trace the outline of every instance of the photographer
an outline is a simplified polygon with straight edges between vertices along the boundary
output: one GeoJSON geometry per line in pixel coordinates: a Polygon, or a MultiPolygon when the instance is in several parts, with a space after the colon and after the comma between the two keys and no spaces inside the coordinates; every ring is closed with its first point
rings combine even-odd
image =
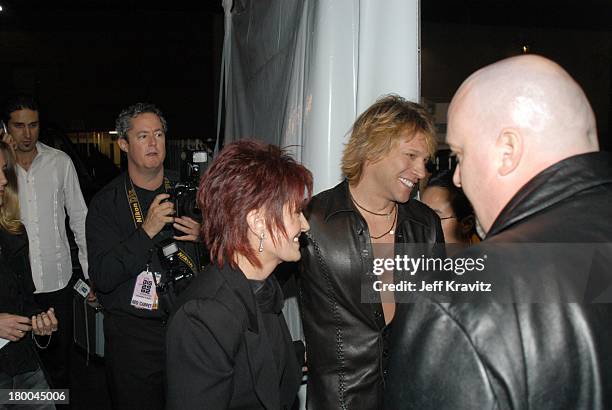
{"type": "Polygon", "coordinates": [[[95,284],[97,295],[105,309],[104,327],[106,371],[113,409],[132,409],[137,408],[164,409],[164,366],[166,321],[170,307],[168,302],[174,290],[174,279],[196,273],[199,265],[196,245],[201,224],[188,217],[174,218],[175,206],[169,195],[172,185],[164,175],[166,121],[160,111],[153,105],[138,103],[122,111],[116,122],[119,148],[128,155],[128,171],[111,182],[96,195],[91,202],[86,225],[86,232],[90,262],[90,275],[95,284]],[[176,252],[181,269],[165,264],[162,247],[176,252]],[[161,292],[156,285],[170,284],[166,292],[161,292]],[[173,238],[178,248],[171,246],[173,238]]]}

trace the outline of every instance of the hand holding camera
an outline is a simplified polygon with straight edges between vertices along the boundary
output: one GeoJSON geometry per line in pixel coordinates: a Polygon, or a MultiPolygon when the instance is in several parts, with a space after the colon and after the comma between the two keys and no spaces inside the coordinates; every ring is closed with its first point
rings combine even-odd
{"type": "Polygon", "coordinates": [[[166,224],[174,223],[175,218],[171,215],[175,213],[173,201],[168,201],[170,195],[166,193],[156,195],[150,206],[143,224],[142,228],[151,239],[159,233],[163,229],[166,224]]]}
{"type": "Polygon", "coordinates": [[[173,239],[183,241],[199,242],[199,238],[201,225],[199,220],[201,220],[201,214],[196,203],[197,190],[198,186],[196,181],[191,178],[186,182],[179,182],[168,192],[170,196],[168,200],[174,203],[175,216],[173,225],[174,231],[173,239]]]}
{"type": "Polygon", "coordinates": [[[198,242],[201,224],[193,219],[187,216],[182,216],[174,219],[174,223],[173,226],[175,230],[184,233],[185,235],[178,236],[174,236],[174,239],[181,241],[187,241],[198,242]]]}

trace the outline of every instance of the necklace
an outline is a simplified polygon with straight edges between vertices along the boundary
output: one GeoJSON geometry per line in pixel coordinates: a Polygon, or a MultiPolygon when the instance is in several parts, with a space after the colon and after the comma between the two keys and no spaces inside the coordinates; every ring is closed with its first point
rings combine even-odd
{"type": "Polygon", "coordinates": [[[393,229],[395,226],[397,219],[397,203],[395,207],[394,206],[395,214],[394,219],[390,227],[387,231],[382,234],[378,236],[374,236],[370,235],[370,238],[373,239],[379,239],[383,237],[388,234],[394,235],[393,234],[395,233],[393,229]]]}
{"type": "Polygon", "coordinates": [[[387,213],[379,213],[371,211],[360,205],[353,197],[349,189],[349,194],[350,198],[355,205],[359,208],[371,214],[378,216],[385,216],[389,219],[391,215],[395,210],[397,206],[397,204],[387,213]]]}

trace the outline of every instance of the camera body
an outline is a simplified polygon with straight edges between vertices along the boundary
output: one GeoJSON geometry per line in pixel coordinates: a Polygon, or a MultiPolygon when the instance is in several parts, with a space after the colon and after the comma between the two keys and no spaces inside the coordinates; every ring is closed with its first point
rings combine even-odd
{"type": "Polygon", "coordinates": [[[209,154],[203,150],[188,150],[181,153],[181,158],[183,161],[180,172],[181,176],[181,181],[175,184],[173,188],[168,192],[170,196],[169,200],[174,203],[176,213],[176,217],[187,216],[201,223],[201,213],[197,206],[197,192],[201,176],[208,162],[209,154]]]}
{"type": "Polygon", "coordinates": [[[160,243],[158,252],[160,261],[165,272],[167,278],[166,282],[171,281],[177,283],[184,279],[189,279],[193,276],[193,272],[190,268],[180,261],[178,254],[179,250],[177,243],[172,238],[168,238],[160,243]]]}
{"type": "Polygon", "coordinates": [[[156,288],[160,303],[160,307],[169,314],[175,305],[177,297],[188,286],[195,274],[193,270],[180,260],[178,246],[173,238],[167,238],[158,244],[158,253],[161,264],[164,271],[164,274],[159,282],[155,282],[156,288]]]}
{"type": "MultiPolygon", "coordinates": [[[[181,252],[177,243],[173,237],[186,235],[184,233],[173,228],[171,223],[164,227],[166,238],[157,244],[158,254],[164,273],[160,282],[156,282],[157,293],[160,298],[160,306],[169,312],[174,304],[178,295],[188,286],[195,273],[180,256],[181,252]]],[[[181,153],[182,164],[181,169],[181,181],[166,190],[170,197],[164,201],[171,201],[174,205],[176,217],[188,216],[198,222],[202,222],[201,213],[197,206],[197,193],[201,176],[208,162],[209,157],[207,151],[198,151],[188,150],[181,153]]],[[[195,271],[199,269],[201,259],[196,247],[195,271]]]]}

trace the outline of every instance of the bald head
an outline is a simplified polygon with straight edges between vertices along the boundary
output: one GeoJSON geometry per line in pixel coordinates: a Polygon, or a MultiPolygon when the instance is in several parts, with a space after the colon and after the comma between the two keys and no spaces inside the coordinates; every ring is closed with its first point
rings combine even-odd
{"type": "Polygon", "coordinates": [[[595,118],[590,105],[582,89],[564,69],[554,62],[543,57],[534,55],[522,55],[497,62],[474,73],[462,84],[452,101],[450,111],[460,110],[475,121],[474,125],[493,139],[505,126],[520,129],[531,149],[546,148],[546,154],[550,154],[550,159],[556,162],[569,156],[598,150],[595,118]]]}
{"type": "Polygon", "coordinates": [[[470,76],[460,87],[453,98],[450,105],[447,141],[453,150],[465,158],[455,176],[455,183],[462,185],[476,212],[484,229],[488,229],[500,211],[523,185],[544,169],[568,157],[598,150],[597,134],[594,113],[582,89],[564,69],[552,61],[536,55],[524,55],[503,60],[479,70],[470,76]]]}

